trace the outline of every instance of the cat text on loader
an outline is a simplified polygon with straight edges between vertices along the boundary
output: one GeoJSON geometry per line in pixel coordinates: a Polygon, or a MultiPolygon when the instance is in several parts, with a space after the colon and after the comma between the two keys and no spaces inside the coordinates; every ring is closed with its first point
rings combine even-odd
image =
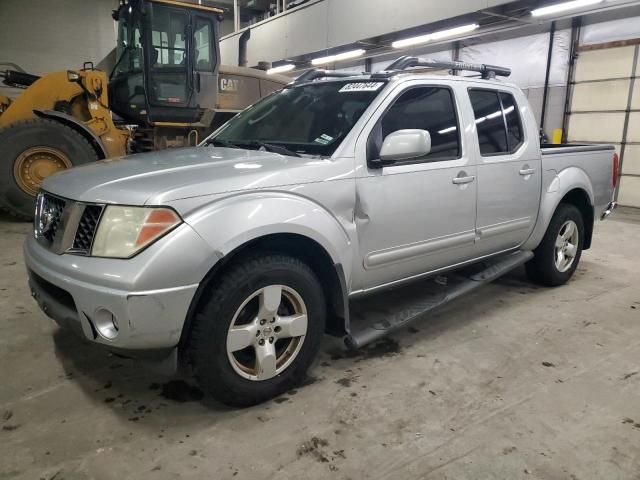
{"type": "Polygon", "coordinates": [[[41,77],[14,70],[0,71],[4,84],[25,90],[14,99],[0,95],[0,208],[21,219],[32,219],[35,197],[43,179],[59,170],[98,160],[165,148],[193,145],[242,109],[285,85],[291,79],[256,69],[219,65],[218,23],[224,11],[195,0],[122,0],[113,16],[119,25],[115,66],[110,76],[86,63],[82,69],[49,73],[41,77]]]}

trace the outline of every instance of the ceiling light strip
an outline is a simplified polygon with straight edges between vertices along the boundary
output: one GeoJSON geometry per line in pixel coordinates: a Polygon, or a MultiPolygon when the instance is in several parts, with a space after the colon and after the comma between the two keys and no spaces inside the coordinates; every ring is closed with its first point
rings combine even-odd
{"type": "Polygon", "coordinates": [[[531,15],[535,17],[546,16],[581,8],[601,3],[605,0],[576,0],[552,5],[536,9],[531,12],[531,15]]]}
{"type": "Polygon", "coordinates": [[[324,57],[316,58],[311,61],[312,65],[322,65],[344,60],[356,58],[361,56],[365,53],[365,49],[358,49],[344,52],[337,54],[324,57]]]}
{"type": "Polygon", "coordinates": [[[277,66],[269,69],[265,72],[268,74],[273,74],[289,72],[295,68],[295,64],[285,64],[283,65],[277,66]]]}
{"type": "Polygon", "coordinates": [[[460,35],[471,32],[481,27],[477,24],[471,24],[423,35],[399,40],[392,43],[392,48],[402,48],[425,43],[432,41],[439,40],[460,35]]]}

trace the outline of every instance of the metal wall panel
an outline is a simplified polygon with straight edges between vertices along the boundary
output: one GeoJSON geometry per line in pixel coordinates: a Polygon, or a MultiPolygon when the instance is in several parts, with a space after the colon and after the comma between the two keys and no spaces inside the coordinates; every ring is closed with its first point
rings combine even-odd
{"type": "Polygon", "coordinates": [[[620,143],[622,140],[622,136],[625,117],[624,113],[603,113],[583,114],[577,113],[570,116],[568,130],[568,138],[569,142],[589,142],[620,143]]]}
{"type": "Polygon", "coordinates": [[[575,73],[575,82],[585,81],[618,78],[627,78],[631,76],[633,62],[634,50],[634,46],[615,48],[580,52],[575,73]]]}
{"type": "Polygon", "coordinates": [[[622,175],[635,175],[640,176],[640,145],[627,145],[625,151],[625,155],[624,162],[622,168],[622,175]]]}
{"type": "Polygon", "coordinates": [[[627,142],[640,142],[640,112],[632,112],[629,116],[629,122],[627,136],[627,142]]]}
{"type": "MultiPolygon", "coordinates": [[[[640,110],[640,82],[636,81],[634,84],[633,95],[631,105],[631,109],[638,110],[640,110]]],[[[635,70],[640,73],[640,66],[635,70]]]]}
{"type": "Polygon", "coordinates": [[[573,103],[572,112],[587,111],[618,110],[625,110],[627,107],[630,80],[615,80],[593,83],[583,83],[575,85],[573,93],[573,103]]]}
{"type": "MultiPolygon", "coordinates": [[[[615,29],[619,22],[608,22],[602,25],[590,26],[582,34],[582,39],[588,38],[593,46],[580,52],[577,60],[571,99],[570,115],[568,125],[568,141],[586,141],[616,144],[621,164],[621,178],[616,195],[620,205],[640,207],[640,162],[640,114],[637,110],[640,106],[640,83],[637,78],[638,70],[637,66],[639,49],[638,45],[622,46],[606,43],[593,43],[596,38],[604,42],[616,42],[615,29]]],[[[636,21],[624,21],[627,28],[621,30],[622,39],[627,40],[634,27],[638,34],[636,38],[640,37],[640,22],[636,21]]]]}
{"type": "Polygon", "coordinates": [[[621,177],[618,201],[621,205],[637,207],[640,207],[640,177],[632,176],[624,176],[621,177]]]}

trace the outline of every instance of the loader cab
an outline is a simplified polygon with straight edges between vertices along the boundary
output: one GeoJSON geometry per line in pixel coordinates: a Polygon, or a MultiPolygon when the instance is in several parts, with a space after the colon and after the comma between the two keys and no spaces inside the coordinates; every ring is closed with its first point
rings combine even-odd
{"type": "Polygon", "coordinates": [[[218,23],[223,10],[187,0],[121,0],[121,4],[113,15],[118,24],[118,35],[116,51],[116,64],[111,74],[109,88],[111,109],[126,121],[148,126],[172,124],[178,125],[199,123],[206,112],[214,109],[217,98],[217,77],[219,61],[218,36],[218,23]]]}

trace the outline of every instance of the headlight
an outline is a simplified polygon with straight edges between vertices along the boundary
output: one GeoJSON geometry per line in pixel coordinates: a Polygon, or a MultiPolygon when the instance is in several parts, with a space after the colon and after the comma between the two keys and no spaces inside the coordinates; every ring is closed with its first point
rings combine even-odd
{"type": "Polygon", "coordinates": [[[132,256],[170,231],[182,222],[181,218],[170,208],[154,208],[108,205],[105,210],[100,220],[93,244],[91,256],[106,257],[127,258],[132,256]]]}

